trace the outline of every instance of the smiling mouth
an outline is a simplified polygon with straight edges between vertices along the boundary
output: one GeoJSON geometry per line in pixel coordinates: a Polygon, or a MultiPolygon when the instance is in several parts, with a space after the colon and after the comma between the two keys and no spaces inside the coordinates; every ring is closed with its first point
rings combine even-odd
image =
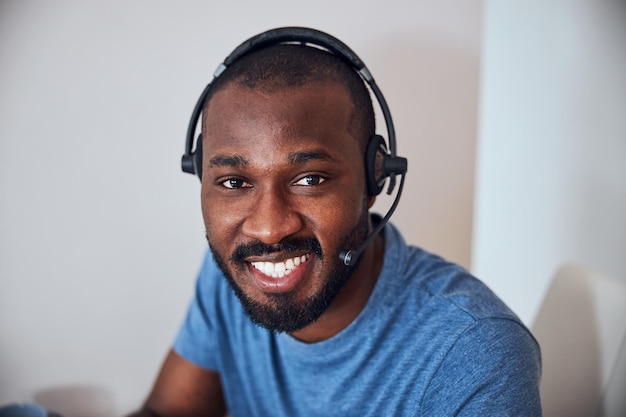
{"type": "Polygon", "coordinates": [[[293,271],[301,264],[305,262],[310,258],[309,254],[293,257],[281,262],[269,262],[265,261],[251,262],[251,265],[265,275],[274,278],[282,278],[287,275],[288,275],[293,271]]]}

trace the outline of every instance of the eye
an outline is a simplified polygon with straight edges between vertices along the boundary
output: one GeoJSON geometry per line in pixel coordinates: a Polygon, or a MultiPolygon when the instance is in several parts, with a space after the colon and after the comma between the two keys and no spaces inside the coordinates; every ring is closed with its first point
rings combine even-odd
{"type": "Polygon", "coordinates": [[[303,186],[315,186],[319,185],[325,181],[327,179],[319,175],[315,175],[311,174],[312,175],[307,175],[303,177],[296,182],[295,181],[294,185],[303,186]]]}
{"type": "Polygon", "coordinates": [[[229,178],[219,184],[228,189],[233,189],[248,188],[252,186],[251,184],[243,180],[236,178],[229,178]]]}

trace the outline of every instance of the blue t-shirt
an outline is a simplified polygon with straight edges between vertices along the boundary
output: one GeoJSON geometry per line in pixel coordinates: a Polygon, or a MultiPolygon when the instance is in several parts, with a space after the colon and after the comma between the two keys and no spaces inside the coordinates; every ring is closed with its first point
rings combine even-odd
{"type": "Polygon", "coordinates": [[[195,297],[174,344],[177,353],[199,366],[219,372],[230,416],[342,416],[540,416],[539,383],[541,367],[539,347],[527,328],[487,287],[460,267],[418,248],[406,245],[400,233],[390,224],[385,229],[385,254],[383,268],[366,306],[350,325],[328,340],[310,344],[300,342],[287,334],[271,332],[251,323],[209,252],[199,274],[195,297]]]}

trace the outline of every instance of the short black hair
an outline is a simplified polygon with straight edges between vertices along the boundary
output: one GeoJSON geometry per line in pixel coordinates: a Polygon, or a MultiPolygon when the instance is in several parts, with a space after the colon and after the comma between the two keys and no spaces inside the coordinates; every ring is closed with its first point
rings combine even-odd
{"type": "Polygon", "coordinates": [[[331,53],[316,47],[293,44],[277,44],[249,53],[233,63],[220,75],[214,81],[204,103],[205,109],[214,94],[229,85],[234,84],[255,90],[271,93],[280,89],[299,87],[311,82],[325,82],[330,81],[337,82],[345,88],[351,98],[354,107],[350,128],[364,151],[370,137],[375,134],[375,117],[371,98],[368,88],[357,72],[345,61],[331,53]]]}

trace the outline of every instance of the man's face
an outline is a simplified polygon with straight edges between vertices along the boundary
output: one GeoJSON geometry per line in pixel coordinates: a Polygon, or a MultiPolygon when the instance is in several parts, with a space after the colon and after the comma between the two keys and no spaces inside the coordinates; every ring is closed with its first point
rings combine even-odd
{"type": "Polygon", "coordinates": [[[227,86],[214,95],[205,111],[203,123],[203,152],[202,209],[208,240],[216,260],[238,295],[247,314],[257,323],[273,330],[291,332],[302,328],[316,320],[329,306],[356,268],[343,266],[338,257],[341,251],[356,248],[366,237],[368,230],[368,200],[365,195],[363,154],[350,126],[353,106],[347,92],[339,84],[318,82],[295,88],[285,88],[272,93],[266,93],[235,85],[227,86]]]}

